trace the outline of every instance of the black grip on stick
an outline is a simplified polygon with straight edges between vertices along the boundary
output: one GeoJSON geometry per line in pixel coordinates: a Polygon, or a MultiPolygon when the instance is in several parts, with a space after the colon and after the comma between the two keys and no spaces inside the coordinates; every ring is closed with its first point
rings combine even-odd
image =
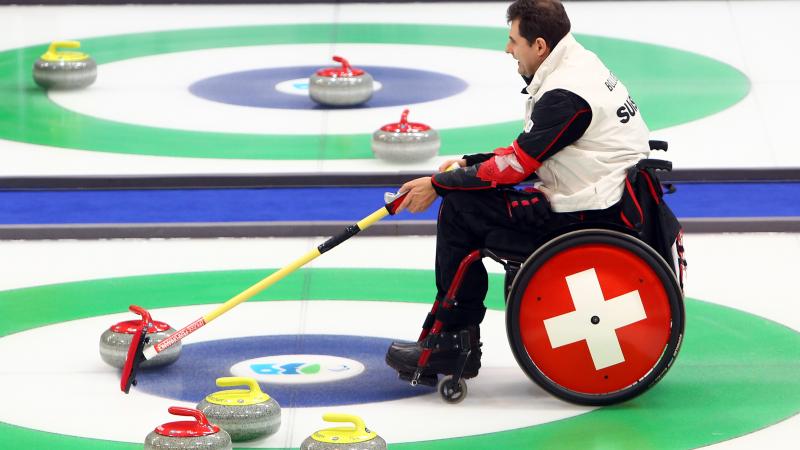
{"type": "Polygon", "coordinates": [[[330,238],[326,241],[318,246],[317,248],[321,254],[326,252],[330,250],[338,245],[356,234],[362,230],[355,224],[346,227],[344,231],[330,238]]]}

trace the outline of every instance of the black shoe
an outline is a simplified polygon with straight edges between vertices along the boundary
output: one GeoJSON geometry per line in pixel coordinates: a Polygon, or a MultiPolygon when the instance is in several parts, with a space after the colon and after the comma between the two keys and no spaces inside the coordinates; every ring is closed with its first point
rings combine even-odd
{"type": "MultiPolygon", "coordinates": [[[[421,343],[395,342],[390,345],[386,355],[386,363],[391,367],[402,374],[412,373],[416,371],[418,361],[423,349],[421,343]]],[[[449,348],[451,349],[434,349],[422,374],[427,376],[439,374],[450,375],[456,373],[460,349],[449,348]]],[[[479,331],[477,326],[466,327],[470,332],[470,345],[471,353],[467,359],[462,378],[472,378],[477,376],[480,366],[481,351],[479,337],[479,331]]],[[[442,334],[457,334],[459,331],[450,331],[442,334]]]]}
{"type": "Polygon", "coordinates": [[[417,343],[419,342],[413,341],[395,341],[391,343],[390,348],[401,349],[407,349],[412,348],[420,344],[417,343]]]}

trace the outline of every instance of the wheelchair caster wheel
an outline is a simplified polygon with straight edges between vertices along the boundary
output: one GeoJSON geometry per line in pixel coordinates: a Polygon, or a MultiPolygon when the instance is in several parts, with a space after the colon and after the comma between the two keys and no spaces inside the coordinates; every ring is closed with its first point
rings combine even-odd
{"type": "Polygon", "coordinates": [[[452,375],[446,375],[439,382],[437,388],[438,391],[443,400],[448,403],[455,404],[462,401],[466,398],[468,391],[466,382],[464,379],[460,379],[456,383],[452,375]]]}

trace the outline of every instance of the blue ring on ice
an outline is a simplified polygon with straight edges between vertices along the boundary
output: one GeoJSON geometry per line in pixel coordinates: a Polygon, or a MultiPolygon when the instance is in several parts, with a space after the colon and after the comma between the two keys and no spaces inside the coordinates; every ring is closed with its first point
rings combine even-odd
{"type": "Polygon", "coordinates": [[[283,407],[310,407],[348,405],[401,399],[432,393],[434,388],[422,386],[411,387],[409,383],[399,380],[396,372],[385,364],[384,356],[392,340],[385,338],[339,335],[277,335],[236,338],[196,343],[183,346],[180,358],[173,365],[140,371],[137,376],[137,388],[150,394],[188,402],[198,403],[208,395],[224,389],[215,385],[217,377],[231,376],[230,368],[238,362],[267,356],[284,355],[330,355],[356,360],[365,366],[365,371],[353,377],[335,381],[307,384],[270,384],[260,383],[262,390],[270,395],[283,407]]]}
{"type": "MultiPolygon", "coordinates": [[[[214,76],[194,82],[189,87],[189,91],[194,95],[207,100],[241,106],[267,108],[311,110],[342,109],[359,109],[379,107],[404,106],[425,102],[440,100],[463,92],[468,86],[467,82],[452,75],[425,70],[377,66],[357,66],[370,74],[383,87],[374,93],[372,98],[364,104],[348,107],[335,107],[319,105],[313,101],[306,95],[296,95],[279,91],[275,86],[289,80],[306,79],[320,68],[315,66],[296,66],[243,71],[214,76]]],[[[296,83],[296,88],[302,89],[301,83],[296,83]]]]}

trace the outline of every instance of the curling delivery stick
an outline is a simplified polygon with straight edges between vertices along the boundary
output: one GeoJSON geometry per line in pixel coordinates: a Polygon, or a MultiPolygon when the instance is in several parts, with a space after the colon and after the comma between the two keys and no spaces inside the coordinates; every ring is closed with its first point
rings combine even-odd
{"type": "Polygon", "coordinates": [[[294,271],[358,233],[366,229],[388,215],[395,215],[407,192],[401,192],[396,194],[386,193],[384,197],[385,205],[360,221],[347,227],[339,234],[330,238],[326,241],[288,265],[278,270],[227,301],[209,313],[201,317],[154,345],[148,345],[146,334],[152,320],[149,313],[142,308],[132,304],[130,310],[143,317],[133,336],[123,369],[120,385],[122,391],[128,393],[131,386],[136,384],[136,374],[141,363],[145,360],[149,360],[236,306],[246,301],[294,271]]]}

